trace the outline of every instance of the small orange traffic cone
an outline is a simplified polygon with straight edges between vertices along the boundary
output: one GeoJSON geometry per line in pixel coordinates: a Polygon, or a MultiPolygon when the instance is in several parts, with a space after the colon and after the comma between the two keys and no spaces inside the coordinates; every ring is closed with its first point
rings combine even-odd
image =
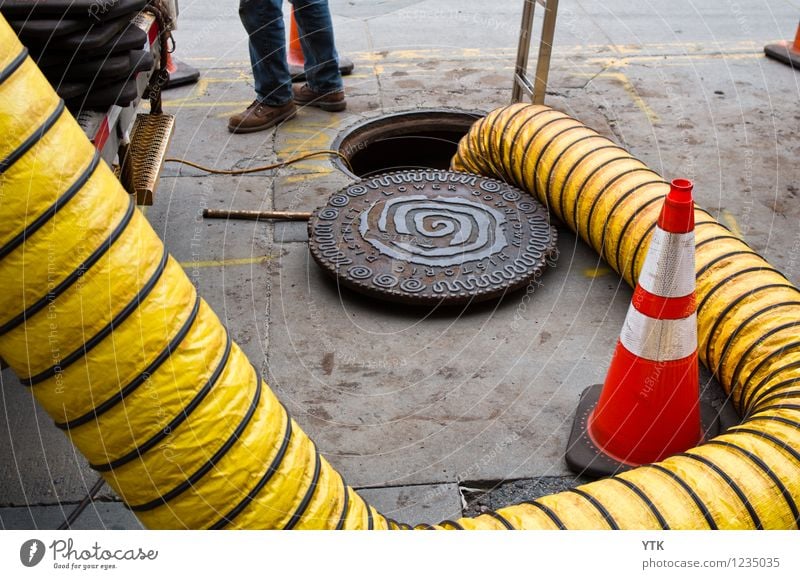
{"type": "Polygon", "coordinates": [[[800,70],[800,24],[798,24],[794,41],[791,45],[788,41],[783,41],[773,44],[766,45],[764,49],[766,55],[791,66],[796,70],[800,70]]]}
{"type": "Polygon", "coordinates": [[[167,52],[167,70],[169,77],[164,87],[164,90],[197,82],[200,76],[199,70],[177,59],[173,59],[172,54],[167,52]]]}
{"type": "MultiPolygon", "coordinates": [[[[291,77],[293,82],[304,82],[306,78],[304,65],[305,59],[299,35],[299,29],[295,18],[294,7],[292,7],[290,14],[290,30],[287,49],[287,60],[291,77]]],[[[341,75],[345,76],[351,74],[354,69],[354,64],[350,58],[339,56],[339,70],[341,75]]]]}
{"type": "Polygon", "coordinates": [[[672,183],[661,212],[604,385],[591,386],[582,394],[566,455],[567,463],[573,471],[594,476],[604,476],[635,466],[659,460],[697,445],[708,434],[716,434],[719,427],[713,409],[708,405],[701,416],[698,376],[695,277],[694,211],[691,180],[676,179],[672,183]]]}
{"type": "Polygon", "coordinates": [[[290,17],[290,33],[287,51],[287,59],[290,67],[298,67],[302,69],[304,65],[304,56],[299,38],[299,31],[295,17],[294,10],[292,6],[290,17]]]}

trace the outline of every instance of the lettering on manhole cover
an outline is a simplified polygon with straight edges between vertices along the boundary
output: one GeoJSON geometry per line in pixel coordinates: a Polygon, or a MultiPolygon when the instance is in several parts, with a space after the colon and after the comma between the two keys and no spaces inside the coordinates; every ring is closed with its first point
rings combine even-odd
{"type": "Polygon", "coordinates": [[[500,181],[471,174],[436,170],[413,170],[385,174],[355,183],[331,196],[326,205],[314,212],[309,222],[309,242],[311,253],[320,266],[337,278],[341,284],[363,293],[397,302],[426,304],[457,304],[493,298],[523,286],[539,276],[548,261],[556,258],[556,229],[550,226],[547,211],[529,195],[500,181]]]}

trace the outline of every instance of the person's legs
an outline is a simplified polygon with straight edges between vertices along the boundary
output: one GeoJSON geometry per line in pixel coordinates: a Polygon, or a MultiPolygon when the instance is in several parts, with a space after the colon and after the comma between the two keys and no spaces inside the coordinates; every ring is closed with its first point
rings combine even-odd
{"type": "Polygon", "coordinates": [[[249,49],[256,93],[260,102],[269,106],[279,106],[292,101],[291,81],[286,56],[286,40],[282,9],[282,0],[240,0],[239,14],[243,25],[249,36],[249,49]]]}
{"type": "Polygon", "coordinates": [[[296,108],[293,98],[291,79],[286,58],[285,34],[281,0],[240,0],[239,14],[245,29],[248,33],[249,49],[257,98],[246,110],[230,117],[228,127],[232,133],[247,133],[266,129],[295,116],[296,108]]]}
{"type": "Polygon", "coordinates": [[[330,11],[327,0],[291,0],[294,7],[294,12],[305,60],[305,71],[309,87],[316,93],[323,94],[341,91],[343,87],[335,46],[333,28],[330,11]]]}

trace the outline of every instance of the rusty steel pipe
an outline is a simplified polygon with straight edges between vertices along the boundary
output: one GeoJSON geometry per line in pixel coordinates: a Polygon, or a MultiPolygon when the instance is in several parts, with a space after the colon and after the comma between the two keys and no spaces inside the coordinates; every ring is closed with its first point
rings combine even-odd
{"type": "Polygon", "coordinates": [[[261,220],[298,221],[309,221],[312,212],[280,211],[231,210],[203,209],[203,217],[211,219],[225,219],[248,220],[260,221],[261,220]]]}

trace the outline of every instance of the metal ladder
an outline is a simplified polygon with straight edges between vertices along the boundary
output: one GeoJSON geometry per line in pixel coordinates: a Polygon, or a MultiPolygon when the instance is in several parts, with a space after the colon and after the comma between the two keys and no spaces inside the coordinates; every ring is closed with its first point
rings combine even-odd
{"type": "Polygon", "coordinates": [[[546,92],[558,4],[558,0],[524,0],[524,4],[519,39],[511,99],[512,103],[522,102],[523,93],[530,97],[533,104],[543,104],[546,92]],[[535,4],[539,4],[545,9],[537,60],[535,77],[533,81],[528,77],[527,72],[535,4]]]}

